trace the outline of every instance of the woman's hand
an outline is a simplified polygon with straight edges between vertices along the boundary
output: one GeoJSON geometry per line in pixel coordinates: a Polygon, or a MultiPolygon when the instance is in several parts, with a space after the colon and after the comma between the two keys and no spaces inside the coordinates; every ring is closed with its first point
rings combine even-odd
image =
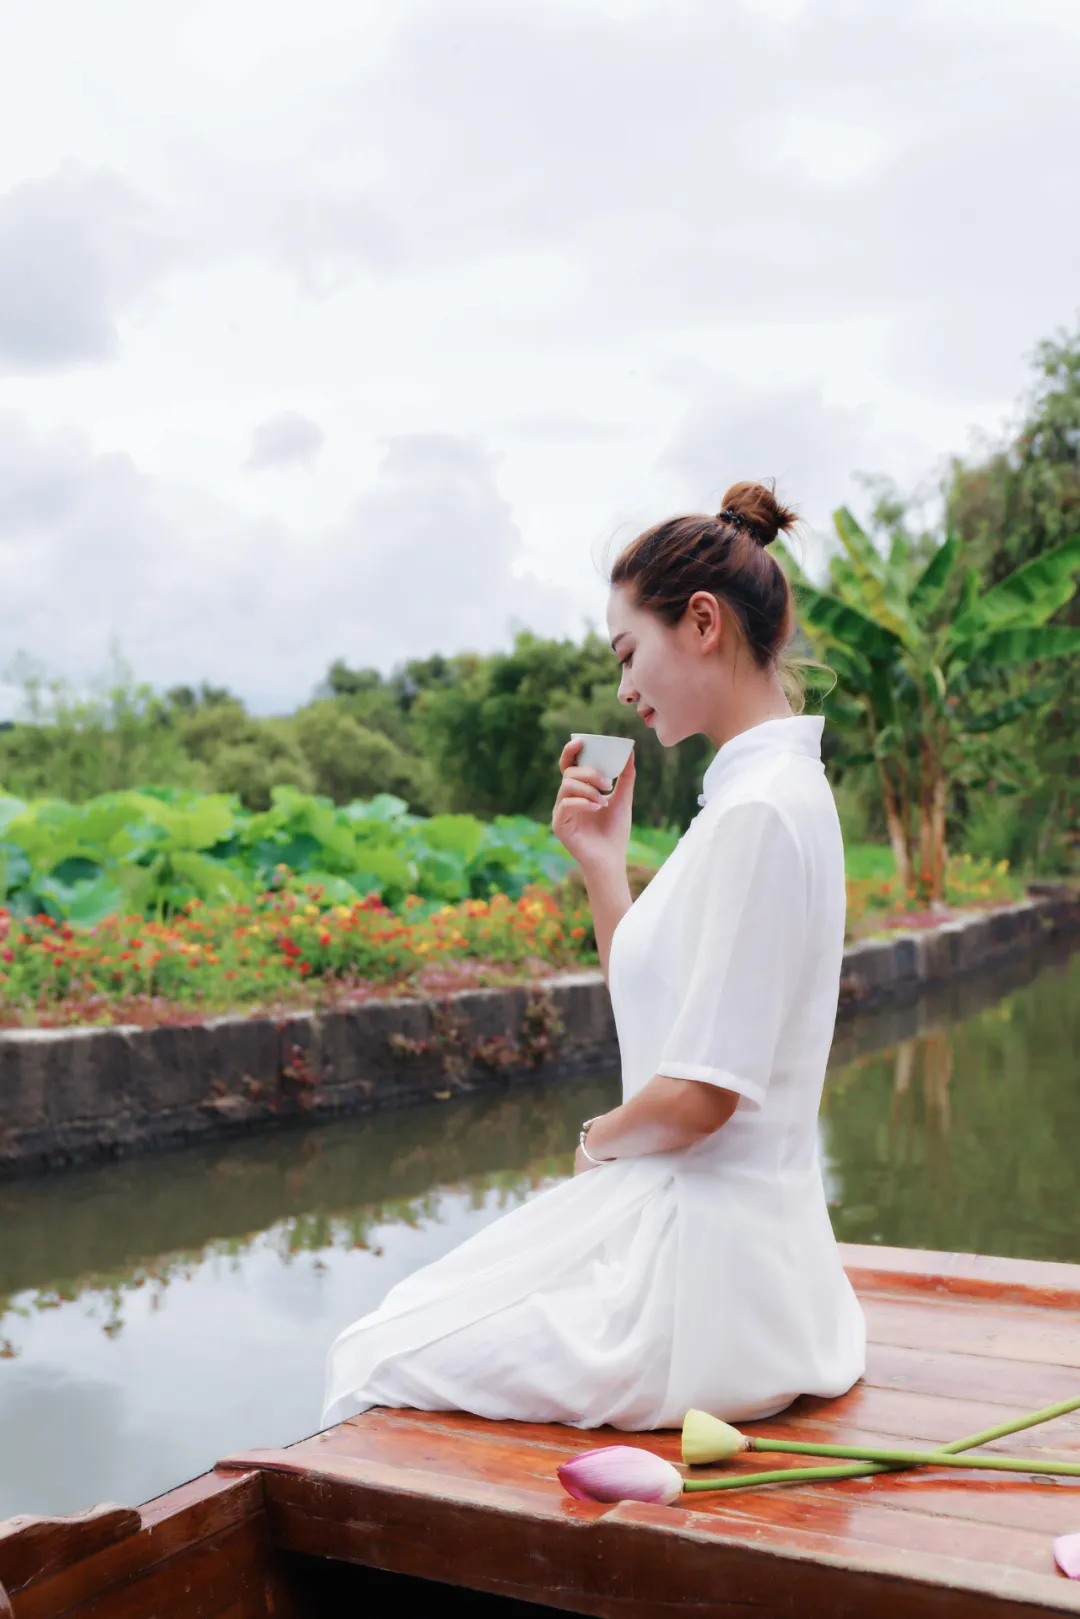
{"type": "Polygon", "coordinates": [[[574,1177],[602,1166],[589,1160],[585,1155],[580,1144],[575,1153],[573,1172],[574,1177]]]}
{"type": "Polygon", "coordinates": [[[583,744],[580,739],[567,742],[559,761],[563,777],[556,799],[552,819],[552,831],[583,870],[613,865],[625,867],[625,858],[631,830],[635,765],[632,753],[611,794],[604,793],[607,782],[598,770],[578,766],[574,762],[583,744]]]}

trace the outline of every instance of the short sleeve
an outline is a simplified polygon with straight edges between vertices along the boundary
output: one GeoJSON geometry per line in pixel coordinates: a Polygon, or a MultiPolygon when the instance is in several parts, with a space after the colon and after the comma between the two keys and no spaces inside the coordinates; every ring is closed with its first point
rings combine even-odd
{"type": "Polygon", "coordinates": [[[806,879],[802,854],[794,834],[774,805],[749,801],[729,808],[707,831],[700,854],[685,873],[680,927],[681,1005],[663,1048],[656,1072],[674,1078],[702,1081],[737,1092],[759,1107],[764,1101],[779,1037],[800,974],[807,931],[806,879]]]}

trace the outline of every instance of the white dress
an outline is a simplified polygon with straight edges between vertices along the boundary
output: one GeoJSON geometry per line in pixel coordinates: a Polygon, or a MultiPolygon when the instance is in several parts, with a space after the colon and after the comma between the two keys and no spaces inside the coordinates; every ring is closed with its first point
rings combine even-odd
{"type": "Polygon", "coordinates": [[[342,1332],[329,1352],[324,1415],[326,1425],[376,1405],[465,1410],[485,1417],[639,1430],[678,1427],[691,1405],[735,1422],[773,1414],[803,1393],[834,1397],[846,1391],[865,1370],[865,1323],[831,1231],[819,1162],[817,1116],[837,1005],[846,911],[842,840],[834,801],[820,760],[821,718],[800,716],[765,722],[725,743],[706,773],[700,814],[614,933],[609,978],[621,1053],[624,1101],[656,1073],[714,1084],[739,1094],[736,1110],[722,1130],[688,1150],[613,1162],[563,1182],[513,1210],[392,1288],[380,1307],[342,1332]]]}

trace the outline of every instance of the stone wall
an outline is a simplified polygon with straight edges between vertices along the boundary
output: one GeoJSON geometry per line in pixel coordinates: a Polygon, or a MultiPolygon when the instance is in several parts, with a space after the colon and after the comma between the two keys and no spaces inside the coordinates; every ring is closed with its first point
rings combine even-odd
{"type": "MultiPolygon", "coordinates": [[[[375,1000],[349,1011],[274,1018],[235,1016],[189,1026],[0,1031],[0,1174],[41,1170],[253,1130],[405,1105],[616,1066],[617,1051],[608,995],[599,973],[563,976],[528,988],[464,992],[441,1001],[375,1000]]],[[[1014,906],[960,917],[935,928],[859,943],[846,952],[841,987],[841,1021],[860,1011],[915,997],[924,989],[1038,950],[1042,942],[1080,928],[1080,900],[1066,891],[1053,889],[1014,906]]]]}

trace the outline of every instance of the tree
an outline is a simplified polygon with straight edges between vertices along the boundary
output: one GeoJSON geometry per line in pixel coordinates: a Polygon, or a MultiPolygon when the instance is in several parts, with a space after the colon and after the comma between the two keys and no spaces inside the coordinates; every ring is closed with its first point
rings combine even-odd
{"type": "Polygon", "coordinates": [[[481,657],[475,654],[408,667],[426,679],[416,693],[413,712],[413,735],[446,786],[453,807],[481,815],[524,814],[547,820],[559,783],[558,758],[570,732],[595,730],[633,736],[638,746],[638,779],[635,795],[635,820],[656,825],[685,824],[696,811],[702,772],[712,750],[704,738],[691,739],[676,750],[664,750],[631,709],[617,700],[618,669],[610,648],[598,634],[589,631],[582,642],[547,640],[523,632],[510,652],[481,657]]]}
{"type": "Polygon", "coordinates": [[[1073,597],[1080,560],[1080,535],[1007,574],[985,591],[975,566],[960,568],[961,542],[953,533],[925,560],[917,543],[899,526],[885,557],[845,507],[834,514],[842,551],[830,564],[830,590],[816,590],[785,555],[803,625],[817,655],[835,671],[837,687],[823,698],[825,715],[848,730],[854,743],[848,762],[874,761],[879,777],[891,844],[902,883],[932,901],[942,898],[946,856],[946,824],[951,788],[958,777],[976,789],[992,779],[1001,762],[986,739],[1026,713],[1048,709],[1060,689],[1062,680],[1042,667],[1080,651],[1080,628],[1048,622],[1073,597]],[[1019,685],[1009,677],[1036,667],[1039,683],[1019,685]]]}
{"type": "MultiPolygon", "coordinates": [[[[946,522],[960,538],[965,557],[991,585],[1015,568],[1080,533],[1080,331],[1043,342],[1036,351],[1036,379],[1017,428],[1006,441],[973,459],[953,461],[946,489],[946,522]]],[[[997,833],[1004,851],[1014,858],[1065,864],[1077,844],[1080,815],[1080,767],[1075,740],[1080,717],[1080,667],[1074,666],[1064,675],[1055,704],[1035,715],[1015,744],[1027,767],[1025,784],[1009,801],[997,833]]],[[[1079,594],[1060,607],[1053,622],[1080,626],[1079,594]]]]}
{"type": "Polygon", "coordinates": [[[57,796],[78,802],[105,792],[126,788],[141,782],[192,784],[196,773],[177,735],[172,708],[147,685],[137,682],[115,647],[108,667],[82,692],[75,691],[65,680],[48,677],[32,660],[18,656],[5,674],[6,682],[21,687],[23,717],[0,737],[0,783],[7,791],[26,797],[57,796]]]}
{"type": "Polygon", "coordinates": [[[287,724],[308,763],[316,792],[340,804],[386,792],[401,797],[418,813],[430,813],[440,808],[438,784],[426,762],[403,753],[385,734],[364,727],[334,700],[321,700],[298,712],[287,724]]]}
{"type": "Polygon", "coordinates": [[[552,702],[590,697],[594,686],[612,684],[616,667],[612,654],[598,636],[590,634],[581,646],[569,641],[544,640],[524,632],[517,637],[512,651],[484,657],[469,654],[452,660],[450,675],[418,689],[414,707],[415,736],[450,793],[453,807],[483,815],[506,814],[548,815],[558,784],[558,749],[543,721],[552,702]]]}

